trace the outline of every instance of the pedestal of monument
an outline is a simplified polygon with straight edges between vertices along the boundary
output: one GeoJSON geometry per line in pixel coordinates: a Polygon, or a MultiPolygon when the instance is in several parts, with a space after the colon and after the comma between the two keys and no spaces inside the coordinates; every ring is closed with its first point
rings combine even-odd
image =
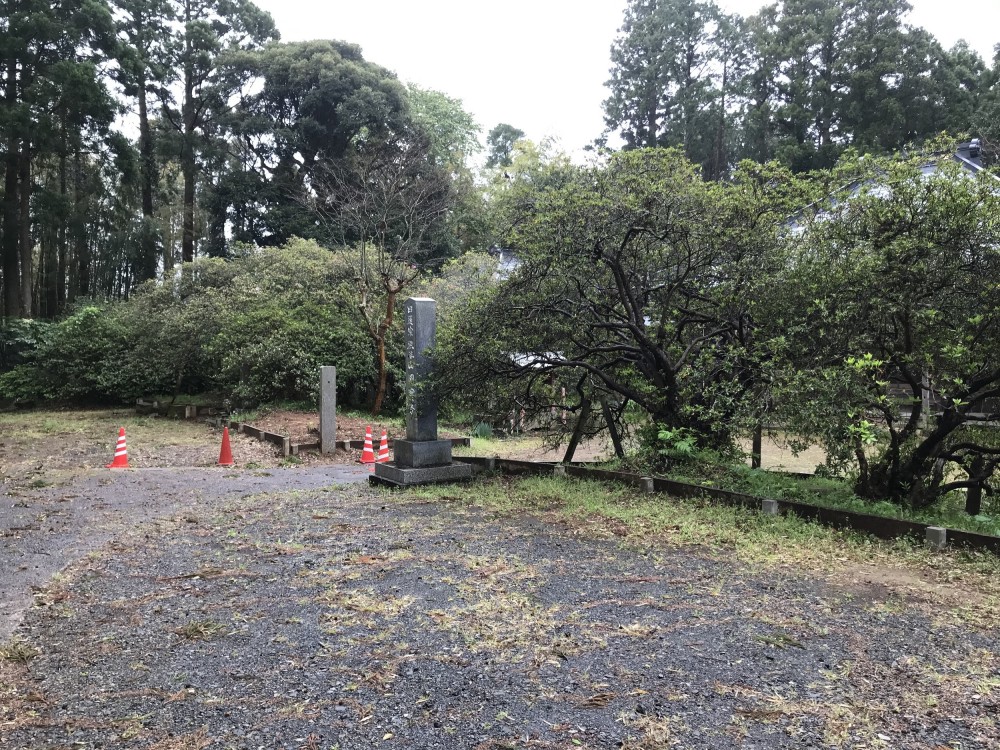
{"type": "Polygon", "coordinates": [[[452,462],[452,446],[450,440],[439,440],[437,433],[437,398],[426,386],[430,378],[432,364],[426,351],[434,346],[436,324],[434,300],[426,298],[408,298],[404,304],[406,359],[406,440],[394,440],[394,462],[376,464],[370,483],[399,487],[468,480],[472,475],[472,465],[452,462]]]}

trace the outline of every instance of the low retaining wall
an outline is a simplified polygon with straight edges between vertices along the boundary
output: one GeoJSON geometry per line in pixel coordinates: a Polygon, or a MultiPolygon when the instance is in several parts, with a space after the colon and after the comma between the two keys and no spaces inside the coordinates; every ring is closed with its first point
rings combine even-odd
{"type": "Polygon", "coordinates": [[[135,409],[137,414],[156,414],[166,417],[186,419],[191,419],[202,417],[217,416],[220,412],[219,407],[213,406],[179,405],[171,405],[153,400],[137,399],[135,409]]]}
{"type": "Polygon", "coordinates": [[[647,492],[660,492],[681,498],[704,498],[718,503],[760,510],[765,513],[786,515],[790,514],[831,527],[861,531],[882,539],[891,539],[917,536],[938,549],[948,544],[1000,554],[1000,537],[868,514],[829,508],[795,501],[765,498],[727,490],[702,486],[673,480],[578,466],[481,457],[456,457],[455,460],[473,464],[475,474],[493,470],[512,475],[555,475],[618,483],[634,487],[647,492]]]}

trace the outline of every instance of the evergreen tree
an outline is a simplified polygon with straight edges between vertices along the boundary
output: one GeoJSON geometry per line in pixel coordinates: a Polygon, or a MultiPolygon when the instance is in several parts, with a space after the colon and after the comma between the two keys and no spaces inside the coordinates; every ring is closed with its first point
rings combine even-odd
{"type": "MultiPolygon", "coordinates": [[[[3,169],[2,230],[0,241],[0,267],[3,273],[3,311],[6,316],[32,316],[34,305],[32,292],[34,239],[32,233],[31,200],[36,187],[32,173],[39,160],[51,154],[58,158],[62,175],[61,194],[66,196],[66,163],[68,158],[79,158],[91,133],[106,128],[114,112],[103,81],[99,78],[97,63],[100,53],[108,48],[111,36],[111,16],[105,3],[91,0],[64,0],[58,3],[35,0],[6,0],[0,3],[0,59],[3,96],[0,100],[0,144],[3,169]]],[[[59,269],[64,279],[69,271],[64,262],[59,269]]]]}

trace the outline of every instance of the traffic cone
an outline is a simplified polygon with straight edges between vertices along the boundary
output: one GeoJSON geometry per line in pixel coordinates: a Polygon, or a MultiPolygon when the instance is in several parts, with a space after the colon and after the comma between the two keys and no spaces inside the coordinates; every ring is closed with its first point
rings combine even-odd
{"type": "Polygon", "coordinates": [[[127,453],[125,428],[121,427],[119,433],[112,463],[108,464],[106,468],[129,468],[127,453]]]}
{"type": "Polygon", "coordinates": [[[364,446],[360,462],[364,464],[374,464],[376,461],[373,449],[372,436],[372,427],[367,425],[364,446]]]}
{"type": "Polygon", "coordinates": [[[380,446],[377,459],[378,464],[379,463],[389,462],[389,450],[387,442],[387,434],[384,429],[381,436],[380,446]]]}
{"type": "Polygon", "coordinates": [[[232,454],[229,435],[228,426],[224,426],[220,455],[217,464],[223,467],[231,467],[235,465],[232,454]]]}

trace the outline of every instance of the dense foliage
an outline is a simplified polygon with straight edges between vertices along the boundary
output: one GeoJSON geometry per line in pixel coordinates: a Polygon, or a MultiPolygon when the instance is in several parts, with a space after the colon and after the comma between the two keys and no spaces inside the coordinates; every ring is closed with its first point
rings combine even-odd
{"type": "MultiPolygon", "coordinates": [[[[677,150],[653,149],[616,153],[605,164],[584,168],[562,163],[536,169],[530,180],[522,180],[496,197],[511,246],[518,248],[521,265],[505,283],[476,299],[442,351],[453,389],[460,390],[462,382],[501,381],[517,388],[516,400],[536,417],[554,409],[586,413],[599,404],[606,423],[629,402],[657,423],[691,431],[702,444],[725,444],[742,418],[741,405],[759,390],[762,354],[755,336],[751,304],[764,293],[779,261],[777,237],[794,192],[790,173],[747,166],[732,183],[706,183],[677,150]]],[[[489,399],[478,398],[477,410],[490,411],[489,399]]]]}
{"type": "Polygon", "coordinates": [[[141,283],[197,257],[230,257],[239,244],[281,246],[294,236],[334,243],[355,241],[351,228],[316,220],[315,201],[325,181],[318,178],[348,163],[361,144],[370,149],[419,137],[431,144],[422,167],[450,183],[449,201],[454,207],[426,237],[440,256],[452,256],[481,244],[481,209],[465,161],[479,147],[478,128],[458,101],[437,92],[403,85],[392,72],[364,59],[358,46],[333,39],[281,44],[272,18],[248,0],[98,0],[46,3],[0,2],[0,48],[4,61],[0,101],[0,268],[3,316],[55,318],[79,301],[128,298],[141,283]]]}
{"type": "Polygon", "coordinates": [[[854,164],[857,182],[798,216],[802,232],[793,236],[787,265],[780,277],[782,295],[764,301],[761,319],[782,342],[786,365],[783,421],[797,431],[819,437],[832,448],[831,460],[850,462],[858,473],[858,493],[869,498],[888,498],[923,508],[951,489],[982,485],[990,480],[1000,457],[995,438],[968,430],[969,425],[995,420],[1000,392],[1000,299],[1000,181],[986,173],[974,175],[945,160],[929,175],[921,162],[867,161],[854,164]]]}
{"type": "Polygon", "coordinates": [[[354,254],[350,251],[334,253],[299,239],[279,249],[256,250],[231,260],[203,259],[162,283],[147,283],[126,301],[99,306],[87,304],[36,332],[34,346],[20,355],[22,362],[0,377],[0,398],[23,402],[50,400],[117,403],[140,396],[215,391],[238,406],[282,400],[316,400],[320,365],[338,366],[338,380],[345,403],[362,404],[372,384],[374,362],[369,341],[358,323],[353,285],[354,254]]]}
{"type": "Polygon", "coordinates": [[[834,171],[796,177],[786,169],[745,164],[726,183],[707,183],[678,151],[635,148],[590,167],[515,158],[511,165],[518,180],[492,198],[521,263],[506,280],[474,298],[465,317],[453,323],[440,349],[444,386],[499,423],[521,408],[529,420],[571,437],[630,421],[648,424],[644,438],[656,457],[674,461],[706,448],[723,450],[764,422],[781,424],[804,441],[826,446],[830,471],[854,473],[860,496],[924,508],[954,489],[989,490],[1000,455],[993,432],[972,427],[996,420],[1000,393],[1000,324],[995,291],[1000,285],[1000,180],[985,172],[974,175],[945,155],[903,160],[847,159],[834,171]],[[467,382],[491,384],[469,392],[467,382]]]}

